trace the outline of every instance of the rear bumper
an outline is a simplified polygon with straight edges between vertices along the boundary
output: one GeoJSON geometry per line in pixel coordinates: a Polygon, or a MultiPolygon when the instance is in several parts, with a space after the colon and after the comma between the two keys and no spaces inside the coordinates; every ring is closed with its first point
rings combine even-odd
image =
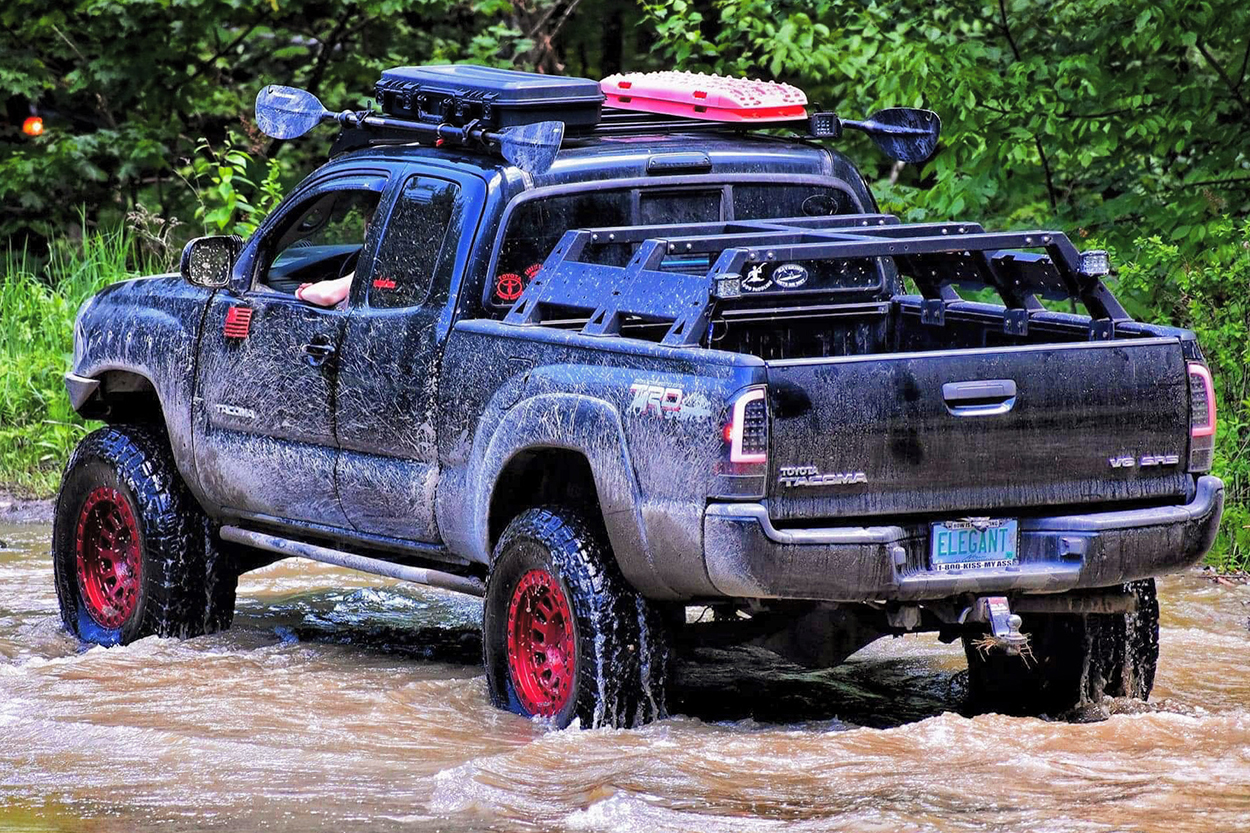
{"type": "Polygon", "coordinates": [[[842,601],[938,599],[962,593],[1059,592],[1079,588],[1104,587],[1179,570],[1198,562],[1214,543],[1223,505],[1223,482],[1213,475],[1199,478],[1193,499],[1188,504],[1121,511],[1021,519],[1018,563],[1009,568],[955,573],[929,570],[928,525],[777,530],[762,504],[712,504],[704,515],[704,554],[709,579],[720,592],[729,597],[807,599],[842,601]]]}

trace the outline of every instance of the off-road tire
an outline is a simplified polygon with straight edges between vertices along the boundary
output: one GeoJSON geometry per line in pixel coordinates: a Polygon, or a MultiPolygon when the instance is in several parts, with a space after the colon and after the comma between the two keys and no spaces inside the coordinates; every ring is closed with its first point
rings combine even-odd
{"type": "Polygon", "coordinates": [[[54,575],[62,619],[67,630],[84,641],[104,645],[125,644],[150,635],[187,638],[228,627],[233,614],[237,575],[213,544],[214,537],[205,516],[176,471],[166,434],[160,427],[145,425],[107,426],[88,435],[78,445],[67,464],[55,508],[53,536],[54,575]],[[87,522],[88,504],[94,495],[126,522],[123,540],[137,540],[138,575],[127,603],[112,610],[121,621],[101,620],[101,613],[87,601],[79,568],[80,532],[87,522]]]}
{"type": "Polygon", "coordinates": [[[664,716],[669,653],[662,617],[657,608],[628,586],[616,565],[602,529],[581,512],[561,507],[527,509],[510,522],[495,548],[484,604],[483,649],[489,694],[495,706],[527,716],[536,714],[523,703],[514,674],[514,660],[509,653],[509,621],[522,580],[538,571],[550,576],[549,590],[562,592],[571,614],[575,661],[564,702],[551,701],[552,713],[536,712],[561,729],[578,719],[583,728],[636,726],[664,716]]]}
{"type": "Polygon", "coordinates": [[[1058,716],[1082,704],[1099,702],[1103,697],[1129,697],[1146,701],[1153,687],[1158,658],[1159,610],[1154,579],[1126,583],[1123,590],[1137,597],[1137,610],[1128,614],[1024,614],[1021,630],[1030,636],[1031,658],[1009,656],[1000,650],[983,651],[974,645],[975,638],[966,636],[963,641],[968,662],[968,700],[974,710],[1016,714],[1043,714],[1058,716]]]}

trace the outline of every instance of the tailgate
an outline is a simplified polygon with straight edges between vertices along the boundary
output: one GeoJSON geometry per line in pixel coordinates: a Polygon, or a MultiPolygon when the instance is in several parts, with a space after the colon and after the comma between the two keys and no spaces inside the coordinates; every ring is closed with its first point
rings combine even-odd
{"type": "Polygon", "coordinates": [[[769,511],[775,520],[926,513],[989,513],[997,510],[1137,500],[1184,494],[1188,477],[1184,472],[1189,436],[1187,371],[1178,340],[1167,338],[769,362],[770,438],[769,511]]]}

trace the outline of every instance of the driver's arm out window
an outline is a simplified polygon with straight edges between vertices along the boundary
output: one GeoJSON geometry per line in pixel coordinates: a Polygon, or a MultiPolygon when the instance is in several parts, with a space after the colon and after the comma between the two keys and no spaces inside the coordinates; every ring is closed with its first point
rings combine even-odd
{"type": "Polygon", "coordinates": [[[363,190],[333,190],[311,198],[291,212],[290,217],[271,233],[267,251],[273,255],[260,272],[258,284],[279,292],[293,294],[300,285],[338,278],[350,273],[355,269],[370,221],[380,197],[376,192],[363,190]]]}

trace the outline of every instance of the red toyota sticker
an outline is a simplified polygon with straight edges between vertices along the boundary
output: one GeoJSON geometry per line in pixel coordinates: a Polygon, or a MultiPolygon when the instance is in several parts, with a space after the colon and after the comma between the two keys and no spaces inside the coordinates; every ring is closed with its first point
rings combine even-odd
{"type": "Polygon", "coordinates": [[[514,273],[506,273],[498,276],[495,287],[495,297],[501,301],[508,302],[516,301],[522,295],[524,288],[524,281],[521,276],[514,273]]]}
{"type": "Polygon", "coordinates": [[[236,306],[228,309],[223,330],[225,338],[246,339],[250,331],[250,324],[253,312],[250,307],[236,306]]]}

